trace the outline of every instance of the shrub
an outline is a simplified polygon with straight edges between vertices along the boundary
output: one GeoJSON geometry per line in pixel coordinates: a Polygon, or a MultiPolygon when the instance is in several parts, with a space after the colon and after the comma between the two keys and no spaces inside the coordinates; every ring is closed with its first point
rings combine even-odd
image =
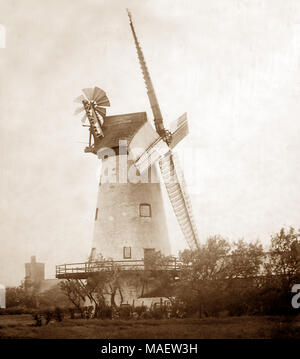
{"type": "Polygon", "coordinates": [[[73,307],[69,308],[68,309],[70,315],[70,319],[75,319],[75,308],[71,308],[73,307]]]}
{"type": "Polygon", "coordinates": [[[129,319],[131,317],[132,313],[132,309],[130,305],[122,305],[124,306],[120,305],[122,306],[119,309],[119,317],[122,319],[129,319]]]}
{"type": "Polygon", "coordinates": [[[35,326],[42,326],[42,315],[39,313],[33,313],[35,314],[31,314],[33,315],[33,319],[35,320],[35,326]]]}
{"type": "Polygon", "coordinates": [[[154,308],[150,310],[151,314],[154,319],[163,319],[167,318],[167,308],[165,307],[154,307],[154,308]]]}
{"type": "Polygon", "coordinates": [[[53,317],[53,313],[54,315],[53,311],[49,310],[45,310],[47,311],[44,311],[43,315],[45,319],[45,323],[47,326],[53,317]]]}
{"type": "Polygon", "coordinates": [[[103,306],[96,308],[95,313],[95,317],[102,319],[112,319],[112,308],[110,306],[104,305],[103,306]]]}
{"type": "Polygon", "coordinates": [[[0,308],[0,315],[15,315],[28,314],[32,314],[33,312],[33,310],[32,309],[28,309],[23,307],[12,307],[10,308],[0,308]]]}
{"type": "Polygon", "coordinates": [[[93,317],[93,313],[94,307],[92,306],[85,306],[84,308],[83,306],[82,313],[82,318],[87,319],[89,319],[93,317]]]}
{"type": "Polygon", "coordinates": [[[56,321],[60,322],[62,321],[64,317],[64,313],[62,309],[58,307],[56,307],[53,313],[53,317],[56,321]]]}
{"type": "Polygon", "coordinates": [[[153,319],[153,317],[152,312],[148,311],[146,311],[142,313],[140,317],[142,319],[153,319]]]}
{"type": "Polygon", "coordinates": [[[141,316],[145,311],[146,313],[147,308],[144,306],[138,306],[134,308],[134,312],[137,313],[138,317],[142,317],[141,316]]]}

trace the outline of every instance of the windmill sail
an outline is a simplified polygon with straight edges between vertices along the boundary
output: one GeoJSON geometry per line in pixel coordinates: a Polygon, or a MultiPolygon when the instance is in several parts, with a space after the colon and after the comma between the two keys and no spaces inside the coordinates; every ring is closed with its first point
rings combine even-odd
{"type": "Polygon", "coordinates": [[[194,219],[190,200],[183,175],[183,173],[180,168],[177,155],[170,152],[160,160],[159,163],[161,171],[171,203],[180,226],[186,240],[191,249],[197,249],[199,246],[199,240],[197,230],[194,219]]]}
{"type": "Polygon", "coordinates": [[[149,126],[144,128],[138,133],[129,146],[130,153],[133,154],[135,165],[141,173],[158,160],[167,191],[176,216],[185,238],[190,248],[195,249],[199,247],[199,242],[196,225],[193,217],[191,203],[187,191],[182,171],[180,169],[178,158],[172,153],[172,149],[188,134],[188,126],[186,114],[183,115],[172,124],[173,128],[172,133],[164,128],[163,119],[150,76],[144,57],[143,53],[138,41],[132,21],[130,12],[127,10],[136,48],[146,87],[154,118],[155,127],[158,137],[153,134],[149,126]],[[135,144],[142,144],[140,147],[141,151],[134,151],[135,144]]]}
{"type": "Polygon", "coordinates": [[[149,122],[146,122],[138,131],[131,141],[129,145],[129,151],[131,158],[135,161],[134,164],[141,174],[142,173],[155,163],[158,160],[169,151],[169,147],[157,133],[149,122]]]}
{"type": "Polygon", "coordinates": [[[167,134],[163,124],[163,120],[161,112],[157,98],[154,89],[150,75],[144,57],[141,47],[138,41],[132,21],[131,14],[127,8],[128,17],[129,15],[130,25],[134,39],[135,44],[137,51],[138,57],[140,64],[142,70],[143,76],[147,90],[147,92],[150,103],[154,118],[154,122],[157,133],[166,141],[167,134]]]}
{"type": "Polygon", "coordinates": [[[173,148],[185,137],[187,136],[189,132],[187,119],[187,115],[185,112],[183,115],[176,120],[171,123],[171,128],[170,128],[172,136],[171,137],[170,147],[173,148]]]}
{"type": "Polygon", "coordinates": [[[188,126],[187,117],[186,113],[180,117],[176,120],[171,123],[171,131],[172,135],[170,145],[170,147],[167,145],[148,122],[138,131],[132,140],[129,146],[129,151],[134,161],[136,166],[140,173],[142,173],[151,166],[158,160],[164,156],[168,152],[176,146],[188,133],[188,126]]]}

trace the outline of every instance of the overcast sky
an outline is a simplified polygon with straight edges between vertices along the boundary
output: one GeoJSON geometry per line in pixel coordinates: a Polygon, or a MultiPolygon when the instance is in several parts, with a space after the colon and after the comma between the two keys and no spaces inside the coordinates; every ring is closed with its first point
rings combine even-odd
{"type": "MultiPolygon", "coordinates": [[[[84,87],[99,86],[105,90],[111,102],[108,115],[123,113],[146,111],[151,121],[152,117],[136,54],[125,8],[131,8],[137,33],[144,51],[166,124],[187,111],[191,133],[178,148],[179,153],[190,150],[192,161],[184,161],[201,242],[210,235],[219,234],[231,240],[243,238],[249,241],[259,238],[267,247],[271,235],[282,226],[300,227],[300,100],[300,65],[299,61],[300,39],[300,2],[296,0],[184,0],[119,1],[83,0],[0,0],[0,23],[6,27],[6,49],[0,49],[0,112],[1,178],[0,219],[1,223],[0,282],[9,285],[17,284],[24,278],[24,263],[33,255],[46,264],[46,277],[54,277],[55,264],[87,260],[91,246],[97,191],[97,177],[99,162],[95,156],[83,153],[88,132],[81,127],[79,118],[73,115],[75,107],[73,101],[84,87]],[[191,177],[190,173],[197,173],[196,181],[191,177]]],[[[186,246],[167,206],[173,252],[186,246]]]]}

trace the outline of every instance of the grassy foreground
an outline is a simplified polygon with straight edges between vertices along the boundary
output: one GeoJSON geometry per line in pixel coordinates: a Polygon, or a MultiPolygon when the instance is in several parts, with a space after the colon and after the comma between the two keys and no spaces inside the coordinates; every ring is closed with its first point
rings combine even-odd
{"type": "Polygon", "coordinates": [[[77,319],[66,319],[62,322],[51,322],[46,326],[38,327],[34,326],[34,321],[30,315],[0,315],[0,338],[79,338],[125,338],[129,339],[140,338],[164,338],[168,339],[179,338],[263,338],[300,338],[300,318],[296,318],[290,319],[282,317],[246,317],[248,316],[237,317],[194,319],[147,320],[129,320],[125,321],[121,320],[77,319]]]}

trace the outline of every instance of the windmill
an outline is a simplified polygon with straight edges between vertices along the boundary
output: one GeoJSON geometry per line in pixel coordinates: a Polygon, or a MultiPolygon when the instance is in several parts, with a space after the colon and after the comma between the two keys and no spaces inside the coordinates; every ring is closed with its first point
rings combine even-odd
{"type": "MultiPolygon", "coordinates": [[[[136,156],[135,166],[142,172],[158,160],[169,198],[184,236],[190,248],[194,249],[199,247],[199,242],[197,230],[192,211],[191,202],[187,191],[183,173],[180,167],[178,156],[174,154],[172,150],[188,133],[188,127],[186,113],[177,120],[171,124],[172,131],[165,129],[162,116],[159,105],[141,47],[138,41],[132,20],[131,12],[127,9],[131,28],[141,68],[147,91],[148,96],[153,114],[155,127],[158,136],[154,137],[150,127],[147,133],[153,136],[143,137],[145,141],[144,145],[145,151],[136,156]]],[[[132,151],[133,156],[136,154],[132,151]]]]}
{"type": "MultiPolygon", "coordinates": [[[[198,235],[184,178],[177,155],[172,150],[188,133],[188,126],[186,113],[170,124],[170,130],[166,129],[147,66],[135,32],[130,12],[128,11],[129,20],[154,119],[154,128],[148,120],[146,112],[131,113],[119,115],[107,116],[106,109],[110,104],[106,93],[98,87],[83,89],[83,94],[74,101],[83,105],[74,112],[82,115],[82,125],[89,128],[89,144],[84,150],[98,156],[102,164],[95,215],[93,241],[89,261],[82,263],[65,264],[56,266],[56,278],[74,280],[83,288],[87,288],[89,280],[101,270],[111,270],[114,265],[120,270],[123,279],[119,281],[119,303],[131,302],[137,298],[149,296],[157,289],[155,275],[138,283],[136,276],[136,269],[149,270],[152,274],[151,259],[153,252],[158,251],[167,256],[171,255],[169,237],[161,186],[163,181],[172,206],[185,239],[191,250],[199,247],[198,235]],[[160,180],[158,166],[163,180],[160,180]]],[[[180,268],[176,263],[176,258],[171,258],[166,270],[176,270],[180,268]]]]}
{"type": "Polygon", "coordinates": [[[147,114],[143,112],[120,115],[106,116],[106,107],[111,106],[106,93],[98,87],[83,89],[83,94],[74,101],[83,105],[74,112],[78,114],[84,113],[82,118],[83,126],[89,126],[89,144],[84,151],[96,154],[102,161],[102,169],[100,178],[94,228],[94,235],[90,261],[94,261],[99,255],[114,260],[139,260],[156,250],[165,255],[170,255],[170,245],[160,180],[156,182],[150,181],[153,177],[158,179],[157,166],[158,162],[168,195],[183,234],[190,248],[198,248],[198,236],[191,205],[177,155],[172,150],[188,133],[188,127],[186,113],[171,124],[170,131],[165,128],[162,116],[147,66],[133,26],[131,14],[128,10],[130,25],[134,39],[154,118],[154,128],[147,119],[147,114]],[[136,183],[129,181],[127,176],[124,181],[123,171],[127,174],[137,171],[142,176],[146,176],[147,180],[136,183]],[[106,177],[109,171],[110,178],[106,177]]]}

